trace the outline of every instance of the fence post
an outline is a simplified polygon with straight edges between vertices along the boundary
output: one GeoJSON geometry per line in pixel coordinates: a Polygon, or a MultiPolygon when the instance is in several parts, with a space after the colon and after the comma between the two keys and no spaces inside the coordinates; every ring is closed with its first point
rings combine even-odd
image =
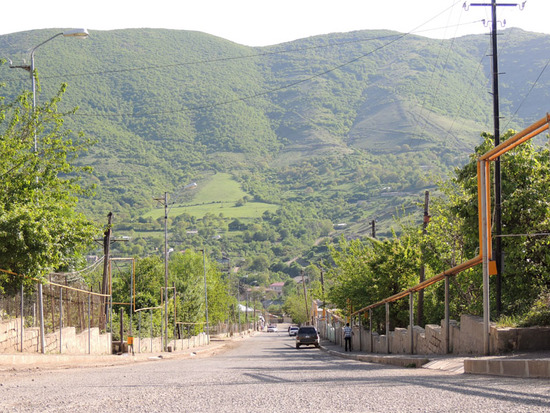
{"type": "Polygon", "coordinates": [[[42,283],[39,283],[38,286],[39,306],[40,328],[40,350],[43,355],[45,352],[45,341],[44,326],[43,295],[42,283]]]}
{"type": "Polygon", "coordinates": [[[150,324],[151,331],[150,332],[151,342],[150,351],[153,352],[153,317],[152,308],[150,311],[151,326],[150,324]]]}
{"type": "Polygon", "coordinates": [[[61,355],[62,351],[62,338],[63,318],[63,290],[61,286],[59,287],[60,293],[59,316],[59,326],[60,330],[59,337],[59,352],[61,355]]]}
{"type": "Polygon", "coordinates": [[[370,339],[369,337],[370,343],[370,352],[373,353],[374,353],[373,345],[373,341],[372,322],[372,309],[369,309],[369,331],[370,339]]]}
{"type": "Polygon", "coordinates": [[[21,339],[21,352],[25,351],[24,350],[24,284],[22,279],[21,289],[20,306],[21,304],[20,310],[21,308],[20,316],[21,314],[21,331],[20,335],[21,339]]]}
{"type": "Polygon", "coordinates": [[[390,355],[390,320],[389,307],[389,303],[387,302],[385,303],[386,315],[386,353],[390,355]]]}
{"type": "Polygon", "coordinates": [[[449,289],[449,284],[450,282],[448,273],[445,276],[445,353],[449,355],[450,347],[450,311],[449,306],[450,302],[449,289]]]}
{"type": "Polygon", "coordinates": [[[121,354],[123,353],[123,344],[124,330],[123,313],[123,309],[121,306],[120,310],[120,314],[119,318],[120,324],[120,345],[119,349],[121,354]]]}
{"type": "Polygon", "coordinates": [[[92,353],[91,352],[91,296],[89,293],[88,298],[88,354],[92,353]]]}
{"type": "Polygon", "coordinates": [[[362,324],[361,313],[358,314],[359,333],[359,352],[363,351],[362,350],[362,324]]]}
{"type": "Polygon", "coordinates": [[[138,321],[138,335],[139,349],[139,353],[141,353],[141,311],[139,312],[138,321]]]}
{"type": "Polygon", "coordinates": [[[409,293],[409,327],[410,347],[410,355],[414,354],[414,294],[411,290],[409,293]]]}
{"type": "Polygon", "coordinates": [[[490,321],[489,268],[489,241],[490,237],[489,228],[489,219],[490,211],[488,210],[490,200],[487,195],[489,190],[488,187],[489,177],[487,176],[489,172],[487,168],[487,161],[481,159],[478,164],[481,200],[480,204],[481,210],[481,225],[482,229],[481,234],[482,269],[483,273],[483,345],[484,355],[488,356],[490,353],[490,343],[489,339],[490,329],[490,321]]]}
{"type": "Polygon", "coordinates": [[[109,316],[110,336],[110,346],[109,353],[112,354],[112,350],[113,348],[112,344],[113,340],[113,333],[112,318],[113,320],[112,313],[113,310],[112,305],[112,292],[110,289],[109,296],[109,316]]]}

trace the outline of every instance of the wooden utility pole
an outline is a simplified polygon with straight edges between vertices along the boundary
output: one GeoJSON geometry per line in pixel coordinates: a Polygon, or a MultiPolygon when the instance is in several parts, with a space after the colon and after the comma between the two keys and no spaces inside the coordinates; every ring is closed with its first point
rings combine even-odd
{"type": "Polygon", "coordinates": [[[109,271],[110,249],[112,230],[112,212],[109,212],[108,217],[108,224],[106,229],[104,233],[103,243],[104,255],[103,278],[102,285],[102,290],[101,292],[104,296],[101,297],[101,323],[102,329],[105,329],[106,323],[109,303],[105,296],[105,295],[109,294],[109,271]]]}
{"type": "Polygon", "coordinates": [[[307,291],[305,283],[304,273],[303,269],[301,270],[302,282],[303,286],[305,303],[306,317],[306,318],[308,325],[310,321],[309,318],[309,309],[307,295],[307,291]]]}
{"type": "MultiPolygon", "coordinates": [[[[425,191],[424,215],[423,216],[423,236],[427,235],[427,227],[430,220],[429,209],[429,191],[425,191]]],[[[420,290],[418,293],[417,314],[417,325],[422,326],[423,324],[423,308],[424,294],[424,290],[420,290]]],[[[425,282],[425,272],[424,257],[422,257],[422,263],[420,268],[419,279],[419,283],[425,282]]]]}
{"type": "MultiPolygon", "coordinates": [[[[491,0],[491,3],[471,3],[470,6],[476,6],[491,7],[491,31],[492,53],[492,84],[493,106],[494,128],[494,146],[500,145],[500,125],[499,102],[499,85],[498,58],[497,35],[497,7],[501,6],[506,7],[518,7],[522,10],[524,6],[525,2],[521,4],[517,3],[497,3],[496,0],[491,0]]],[[[500,157],[495,160],[494,184],[495,196],[495,233],[494,240],[495,244],[492,259],[496,261],[497,270],[496,279],[496,308],[497,316],[501,314],[502,308],[502,302],[501,298],[502,292],[502,273],[504,269],[504,263],[501,237],[502,233],[501,190],[501,167],[500,157]]]]}

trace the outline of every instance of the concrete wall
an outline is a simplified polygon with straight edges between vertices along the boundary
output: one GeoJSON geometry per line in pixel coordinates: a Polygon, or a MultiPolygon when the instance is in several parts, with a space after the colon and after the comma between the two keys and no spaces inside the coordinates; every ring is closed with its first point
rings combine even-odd
{"type": "MultiPolygon", "coordinates": [[[[516,328],[498,328],[493,324],[490,328],[490,354],[500,354],[512,351],[527,351],[548,350],[550,346],[550,327],[516,328]]],[[[483,318],[463,314],[459,323],[453,320],[450,321],[448,346],[449,353],[467,355],[483,355],[483,318]]],[[[360,329],[355,325],[353,339],[353,350],[383,354],[387,353],[387,340],[389,340],[390,353],[397,354],[411,354],[410,334],[408,328],[397,328],[388,335],[371,334],[368,330],[360,329]]],[[[426,355],[437,354],[447,354],[447,339],[444,320],[440,325],[426,325],[424,329],[415,325],[413,329],[414,342],[413,353],[426,355]]],[[[338,323],[333,326],[320,324],[319,329],[321,336],[343,346],[341,327],[338,323]],[[335,334],[329,334],[333,330],[335,334]]]]}
{"type": "MultiPolygon", "coordinates": [[[[86,329],[77,335],[74,327],[62,328],[61,335],[59,330],[45,335],[45,353],[52,353],[73,354],[89,354],[110,354],[110,333],[100,334],[99,328],[91,328],[89,332],[86,329]]],[[[21,351],[21,318],[6,320],[0,321],[0,353],[12,353],[21,351]]],[[[23,352],[40,352],[40,335],[39,328],[34,327],[23,329],[23,352]]]]}
{"type": "MultiPolygon", "coordinates": [[[[134,353],[161,352],[163,351],[162,339],[159,337],[155,337],[151,339],[151,337],[142,337],[134,336],[134,353]]],[[[168,343],[168,347],[170,347],[172,351],[178,351],[203,346],[209,343],[208,342],[207,337],[205,333],[201,333],[201,334],[184,339],[172,340],[168,343]]]]}

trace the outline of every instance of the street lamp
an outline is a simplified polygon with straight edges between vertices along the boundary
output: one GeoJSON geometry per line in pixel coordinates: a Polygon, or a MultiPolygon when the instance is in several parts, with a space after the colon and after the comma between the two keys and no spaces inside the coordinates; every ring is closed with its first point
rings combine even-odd
{"type": "MultiPolygon", "coordinates": [[[[158,201],[163,203],[165,213],[164,216],[164,264],[165,268],[164,281],[164,294],[165,308],[164,341],[164,351],[167,351],[168,343],[168,333],[167,331],[168,321],[168,260],[167,223],[168,214],[174,204],[177,197],[175,198],[170,207],[168,207],[168,195],[166,191],[163,198],[155,198],[154,200],[158,201]]],[[[197,184],[194,182],[183,187],[183,190],[196,188],[197,184]]]]}
{"type": "MultiPolygon", "coordinates": [[[[33,118],[34,150],[35,155],[38,151],[36,130],[34,117],[36,110],[36,82],[34,56],[35,52],[40,46],[59,36],[85,38],[89,35],[86,29],[75,29],[59,33],[44,41],[31,49],[31,65],[12,65],[12,61],[9,59],[10,68],[20,68],[29,72],[31,77],[33,100],[33,118]]],[[[40,333],[41,353],[45,353],[44,319],[43,314],[42,287],[42,283],[38,283],[39,308],[40,316],[40,333]]],[[[22,293],[21,297],[23,297],[23,284],[21,285],[22,293]]],[[[36,177],[37,181],[38,183],[38,177],[36,177]]]]}
{"type": "MultiPolygon", "coordinates": [[[[87,38],[89,35],[88,30],[82,28],[74,29],[58,33],[46,40],[31,49],[31,65],[20,65],[16,66],[12,65],[10,60],[10,68],[20,68],[26,70],[30,73],[32,83],[33,105],[33,114],[36,109],[36,84],[35,67],[35,63],[34,56],[37,49],[46,43],[52,40],[57,37],[61,36],[68,37],[72,37],[82,39],[87,38]]],[[[34,152],[38,151],[37,143],[36,130],[34,132],[34,152]]]]}

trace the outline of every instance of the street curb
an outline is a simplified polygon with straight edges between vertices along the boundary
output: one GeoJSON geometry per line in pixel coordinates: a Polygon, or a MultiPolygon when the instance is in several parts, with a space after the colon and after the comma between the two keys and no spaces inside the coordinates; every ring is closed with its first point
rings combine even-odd
{"type": "Polygon", "coordinates": [[[375,355],[353,354],[348,354],[328,349],[321,345],[321,349],[332,355],[357,361],[374,363],[391,365],[401,367],[410,367],[419,368],[431,361],[428,358],[422,357],[413,357],[390,355],[375,355]]]}
{"type": "Polygon", "coordinates": [[[470,374],[492,375],[522,378],[541,378],[550,379],[550,359],[518,359],[490,358],[486,358],[468,359],[464,360],[464,372],[470,374]]]}
{"type": "Polygon", "coordinates": [[[453,358],[437,357],[431,359],[421,356],[414,357],[403,355],[374,355],[345,353],[329,349],[321,344],[321,349],[331,355],[357,361],[391,365],[401,367],[421,367],[461,374],[462,373],[469,374],[486,375],[521,378],[550,379],[550,358],[512,358],[504,356],[498,356],[477,358],[469,357],[462,358],[458,357],[453,362],[453,358]]]}

